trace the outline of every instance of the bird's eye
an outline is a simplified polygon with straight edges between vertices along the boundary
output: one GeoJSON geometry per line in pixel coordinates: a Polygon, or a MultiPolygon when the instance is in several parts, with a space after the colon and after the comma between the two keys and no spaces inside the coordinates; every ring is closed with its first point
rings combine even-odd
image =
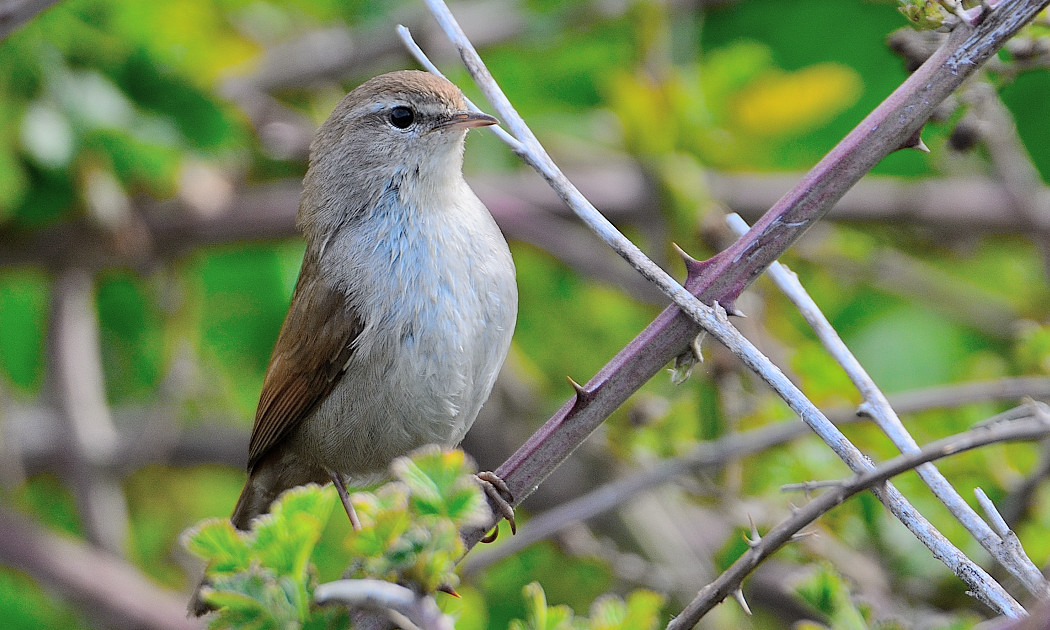
{"type": "Polygon", "coordinates": [[[390,111],[389,120],[392,125],[399,129],[405,129],[414,123],[414,112],[409,107],[401,106],[396,106],[390,111]]]}

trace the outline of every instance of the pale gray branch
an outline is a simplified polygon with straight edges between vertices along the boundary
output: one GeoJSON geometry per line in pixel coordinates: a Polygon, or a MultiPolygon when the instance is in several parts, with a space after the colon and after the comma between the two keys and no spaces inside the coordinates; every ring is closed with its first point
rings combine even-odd
{"type": "Polygon", "coordinates": [[[64,441],[72,456],[71,482],[90,537],[98,544],[112,553],[121,554],[127,535],[127,514],[122,488],[110,471],[117,451],[119,438],[106,400],[97,317],[94,302],[92,278],[83,269],[70,268],[59,277],[54,290],[50,335],[51,375],[59,409],[66,422],[64,441]]]}
{"type": "MultiPolygon", "coordinates": [[[[884,394],[846,345],[793,272],[779,262],[774,262],[767,268],[766,273],[795,306],[813,330],[827,351],[842,368],[864,398],[860,411],[870,416],[902,453],[913,453],[919,451],[919,445],[908,432],[884,394]]],[[[1019,545],[1008,545],[965,501],[933,464],[925,464],[915,469],[920,477],[940,500],[978,542],[1003,566],[1022,582],[1033,595],[1044,598],[1050,595],[1050,584],[1019,545]]],[[[750,228],[738,215],[730,215],[726,221],[739,237],[750,228]]]]}
{"type": "Polygon", "coordinates": [[[1043,439],[1050,435],[1050,407],[1041,403],[1033,403],[1017,409],[1024,412],[1023,418],[1012,414],[1010,420],[985,424],[960,434],[932,442],[916,452],[901,455],[830,489],[800,508],[790,517],[766,533],[715,581],[701,589],[697,597],[667,626],[668,630],[685,630],[694,626],[709,610],[739,589],[742,581],[756,566],[792,539],[804,527],[857,493],[877,487],[891,477],[937,459],[994,443],[1010,441],[1026,441],[1043,439]]]}

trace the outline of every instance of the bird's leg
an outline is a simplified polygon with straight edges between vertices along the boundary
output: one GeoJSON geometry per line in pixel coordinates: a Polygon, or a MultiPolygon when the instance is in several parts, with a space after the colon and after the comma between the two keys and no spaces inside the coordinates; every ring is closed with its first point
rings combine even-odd
{"type": "MultiPolygon", "coordinates": [[[[488,498],[493,509],[509,522],[512,534],[516,534],[516,523],[512,504],[513,496],[504,480],[491,471],[484,471],[475,475],[488,498]]],[[[499,532],[498,523],[491,533],[482,538],[480,542],[490,543],[496,540],[499,532]]]]}
{"type": "Polygon", "coordinates": [[[352,503],[342,476],[338,473],[333,471],[329,471],[330,476],[336,489],[343,506],[347,514],[353,529],[358,532],[361,528],[361,525],[352,503]]]}

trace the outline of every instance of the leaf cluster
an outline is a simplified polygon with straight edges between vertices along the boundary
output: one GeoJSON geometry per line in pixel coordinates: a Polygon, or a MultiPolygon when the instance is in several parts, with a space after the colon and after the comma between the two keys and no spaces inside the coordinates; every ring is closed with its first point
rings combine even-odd
{"type": "MultiPolygon", "coordinates": [[[[345,609],[311,606],[318,579],[312,557],[336,502],[334,488],[309,485],[287,490],[273,505],[269,513],[254,520],[250,531],[239,531],[226,519],[208,519],[183,534],[185,548],[208,562],[204,599],[219,609],[211,628],[291,628],[340,627],[349,622],[345,609]]],[[[371,492],[356,492],[351,498],[362,524],[362,530],[350,532],[345,541],[347,578],[378,578],[407,585],[422,593],[432,593],[441,588],[452,588],[459,582],[453,567],[466,550],[457,530],[462,527],[481,524],[486,516],[484,497],[473,476],[474,466],[462,451],[429,447],[395,461],[391,468],[395,479],[371,492]]]]}

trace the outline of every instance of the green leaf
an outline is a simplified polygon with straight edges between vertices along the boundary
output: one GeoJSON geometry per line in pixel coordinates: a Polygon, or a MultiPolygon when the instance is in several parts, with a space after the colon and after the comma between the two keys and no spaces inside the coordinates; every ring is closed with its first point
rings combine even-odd
{"type": "Polygon", "coordinates": [[[296,602],[301,598],[297,583],[287,578],[279,578],[269,571],[257,568],[249,571],[214,579],[213,587],[204,593],[206,601],[218,607],[219,613],[210,628],[247,628],[270,629],[299,627],[305,617],[299,613],[303,608],[296,602]]]}
{"type": "Polygon", "coordinates": [[[203,521],[186,532],[183,537],[185,547],[199,557],[209,561],[209,572],[229,573],[246,569],[250,565],[249,546],[243,533],[237,531],[227,519],[214,518],[203,521]]]}
{"type": "Polygon", "coordinates": [[[311,554],[331,513],[335,490],[311,484],[291,489],[284,493],[272,507],[270,513],[259,518],[252,524],[255,538],[252,548],[262,564],[275,570],[281,576],[300,576],[306,569],[311,554]]]}
{"type": "Polygon", "coordinates": [[[463,451],[429,446],[419,450],[408,457],[397,458],[391,467],[394,475],[409,487],[411,507],[417,514],[447,517],[459,526],[484,524],[487,517],[483,494],[473,476],[476,467],[463,451]]]}
{"type": "Polygon", "coordinates": [[[933,30],[941,27],[948,16],[939,3],[933,0],[899,0],[898,10],[908,19],[910,24],[917,30],[933,30]]]}
{"type": "Polygon", "coordinates": [[[434,513],[441,512],[436,508],[442,500],[441,492],[436,481],[432,475],[441,473],[441,469],[436,466],[428,466],[429,470],[425,470],[419,466],[423,458],[419,458],[420,461],[407,457],[401,457],[396,460],[392,466],[393,473],[409,487],[413,502],[424,509],[434,508],[434,513]]]}
{"type": "Polygon", "coordinates": [[[869,627],[864,615],[853,601],[847,581],[828,566],[820,565],[815,574],[797,587],[796,592],[808,603],[829,616],[832,627],[838,630],[865,630],[869,627]]]}
{"type": "Polygon", "coordinates": [[[652,591],[641,590],[630,593],[626,602],[616,595],[605,595],[595,600],[590,609],[590,630],[644,630],[657,628],[661,620],[660,611],[665,601],[665,597],[652,591]]]}
{"type": "Polygon", "coordinates": [[[573,630],[579,626],[575,623],[574,614],[571,608],[564,605],[548,606],[542,586],[536,582],[532,582],[523,588],[527,606],[525,623],[517,620],[511,622],[511,628],[515,630],[573,630]]]}

